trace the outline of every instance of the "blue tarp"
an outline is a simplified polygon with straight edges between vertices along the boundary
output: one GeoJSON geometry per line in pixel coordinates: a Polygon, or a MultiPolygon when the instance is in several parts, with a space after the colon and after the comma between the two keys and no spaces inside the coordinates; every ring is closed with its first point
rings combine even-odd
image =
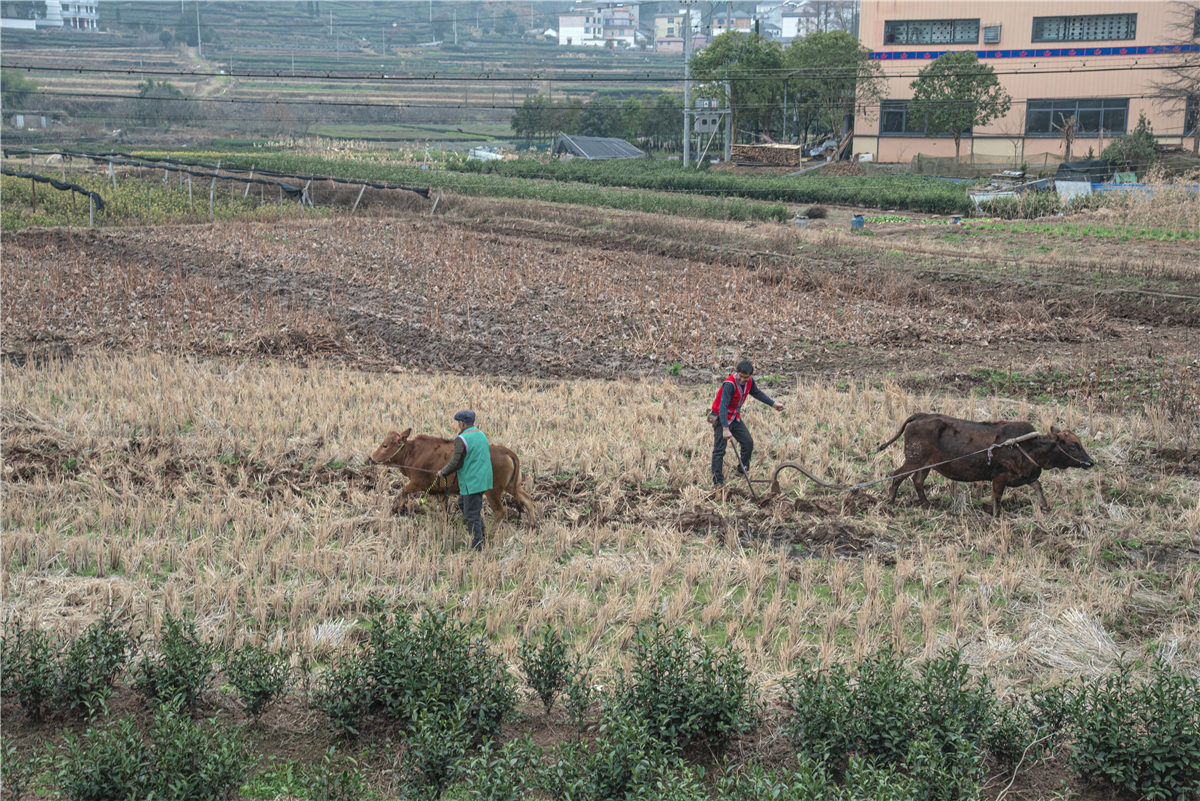
{"type": "Polygon", "coordinates": [[[1192,193],[1200,193],[1200,184],[1188,185],[1158,185],[1136,184],[1094,183],[1091,185],[1093,193],[1136,193],[1151,196],[1158,190],[1166,190],[1181,187],[1192,193]]]}

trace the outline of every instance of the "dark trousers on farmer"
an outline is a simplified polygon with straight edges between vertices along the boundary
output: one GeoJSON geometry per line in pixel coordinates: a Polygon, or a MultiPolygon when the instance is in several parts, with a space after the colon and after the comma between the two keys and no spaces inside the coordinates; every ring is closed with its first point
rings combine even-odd
{"type": "Polygon", "coordinates": [[[483,493],[475,493],[473,494],[460,494],[458,498],[458,507],[464,516],[467,528],[472,538],[472,548],[476,550],[482,550],[484,543],[484,525],[482,517],[483,499],[483,493]]]}
{"type": "MultiPolygon", "coordinates": [[[[723,436],[723,428],[717,424],[714,428],[714,445],[712,459],[712,470],[714,485],[720,485],[724,482],[723,465],[727,444],[723,436]]],[[[753,439],[746,425],[740,420],[735,420],[729,426],[732,436],[740,446],[741,462],[744,466],[749,466],[754,447],[753,439]]]]}

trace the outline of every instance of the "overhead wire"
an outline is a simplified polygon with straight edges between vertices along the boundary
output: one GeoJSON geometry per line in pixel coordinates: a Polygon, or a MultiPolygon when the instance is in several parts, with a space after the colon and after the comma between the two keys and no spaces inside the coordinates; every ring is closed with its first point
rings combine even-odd
{"type": "MultiPolygon", "coordinates": [[[[209,78],[216,77],[267,79],[278,78],[319,79],[333,81],[376,81],[388,83],[491,81],[506,83],[517,83],[531,81],[552,81],[558,83],[620,83],[677,82],[683,79],[682,72],[606,75],[596,69],[570,73],[553,73],[534,71],[517,75],[500,75],[487,72],[460,74],[432,71],[399,76],[390,72],[341,73],[329,70],[297,71],[294,75],[286,68],[258,71],[243,69],[202,71],[133,66],[119,68],[64,65],[59,59],[54,65],[28,62],[9,62],[9,68],[29,72],[52,72],[76,74],[114,74],[209,78]]],[[[1021,69],[991,71],[995,75],[1018,75],[1035,73],[1039,76],[1069,74],[1091,74],[1165,69],[1163,64],[1140,64],[1141,55],[1133,64],[1039,68],[1036,62],[1021,69]]],[[[780,69],[738,73],[712,78],[720,81],[781,80],[803,76],[828,79],[850,78],[860,74],[857,69],[841,71],[826,68],[780,69]]],[[[919,77],[919,72],[909,73],[886,73],[879,77],[888,81],[919,77]]],[[[1200,55],[1195,60],[1169,66],[1177,69],[1200,67],[1200,55]]],[[[964,70],[962,74],[976,74],[975,70],[964,70]]]]}

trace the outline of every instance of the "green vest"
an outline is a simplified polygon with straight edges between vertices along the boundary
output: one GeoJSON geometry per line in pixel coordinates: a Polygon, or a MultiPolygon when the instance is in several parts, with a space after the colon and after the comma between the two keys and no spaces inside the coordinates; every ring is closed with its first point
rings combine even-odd
{"type": "Polygon", "coordinates": [[[462,467],[458,471],[459,492],[465,495],[485,492],[493,488],[493,477],[489,442],[485,435],[472,425],[459,435],[467,448],[462,467]]]}

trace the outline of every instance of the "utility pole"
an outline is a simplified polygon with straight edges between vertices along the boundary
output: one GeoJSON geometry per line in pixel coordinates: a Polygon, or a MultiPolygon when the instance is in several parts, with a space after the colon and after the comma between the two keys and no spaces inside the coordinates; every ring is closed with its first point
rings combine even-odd
{"type": "Polygon", "coordinates": [[[201,59],[203,55],[202,50],[202,43],[200,25],[200,17],[199,0],[197,0],[196,7],[197,34],[198,50],[198,55],[201,59]]]}
{"type": "Polygon", "coordinates": [[[683,4],[684,24],[684,38],[683,51],[685,63],[684,92],[684,108],[683,112],[684,120],[683,164],[685,168],[689,166],[691,153],[691,131],[692,109],[690,71],[690,60],[692,40],[691,7],[695,0],[684,0],[683,4]]]}
{"type": "Polygon", "coordinates": [[[727,79],[724,84],[725,90],[725,138],[724,161],[728,163],[731,159],[733,139],[734,135],[732,119],[732,103],[731,82],[727,79]]]}
{"type": "Polygon", "coordinates": [[[329,21],[330,27],[330,35],[334,35],[333,26],[333,14],[331,10],[329,15],[330,23],[329,21]]]}
{"type": "Polygon", "coordinates": [[[457,45],[457,9],[455,8],[453,12],[453,28],[454,44],[457,45]]]}

